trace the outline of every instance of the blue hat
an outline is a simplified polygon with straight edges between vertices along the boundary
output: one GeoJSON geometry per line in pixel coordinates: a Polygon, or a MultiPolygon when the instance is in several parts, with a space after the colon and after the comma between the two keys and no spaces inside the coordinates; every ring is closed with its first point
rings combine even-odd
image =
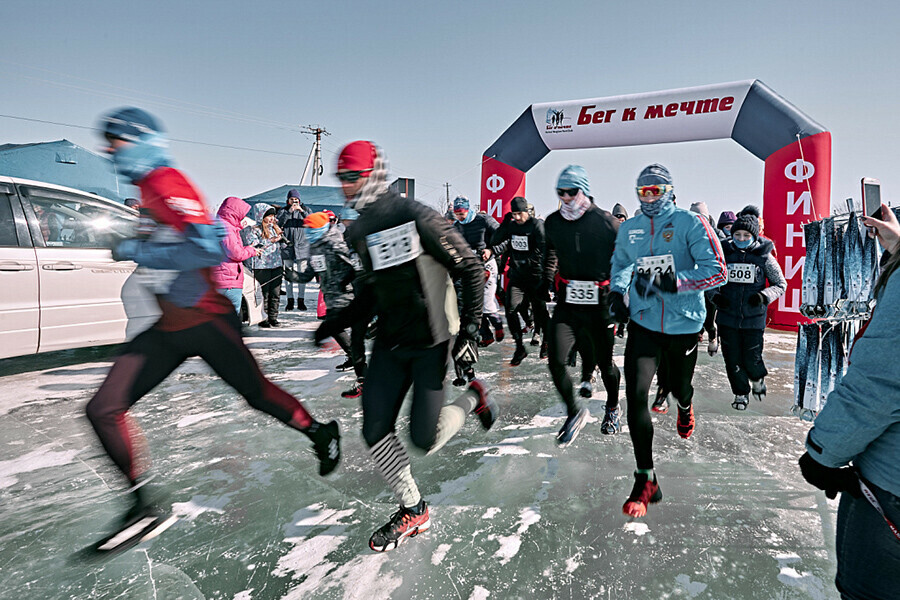
{"type": "Polygon", "coordinates": [[[637,186],[658,185],[673,185],[673,181],[669,172],[664,166],[657,164],[651,164],[643,169],[637,179],[637,186]]]}
{"type": "Polygon", "coordinates": [[[136,142],[147,135],[164,131],[161,124],[149,113],[141,109],[133,107],[126,107],[115,110],[101,119],[100,127],[104,135],[132,142],[136,142]]]}
{"type": "Polygon", "coordinates": [[[562,189],[566,189],[577,188],[583,191],[585,195],[589,195],[590,191],[588,178],[586,170],[582,167],[578,165],[568,165],[560,174],[557,183],[557,188],[562,189]]]}
{"type": "Polygon", "coordinates": [[[300,200],[300,195],[297,189],[292,188],[288,191],[287,195],[287,199],[295,198],[299,200],[300,200]]]}
{"type": "Polygon", "coordinates": [[[456,209],[470,209],[470,203],[468,198],[464,196],[459,196],[454,199],[453,208],[456,209]]]}

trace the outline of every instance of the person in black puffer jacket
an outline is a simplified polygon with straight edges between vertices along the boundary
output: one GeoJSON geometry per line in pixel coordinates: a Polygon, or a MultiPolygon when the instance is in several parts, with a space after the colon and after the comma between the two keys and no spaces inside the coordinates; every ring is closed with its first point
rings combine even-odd
{"type": "Polygon", "coordinates": [[[762,356],[768,306],[786,291],[786,280],[773,254],[774,245],[770,240],[760,237],[758,221],[751,215],[745,215],[737,218],[731,229],[731,238],[722,244],[728,271],[728,283],[721,287],[712,299],[718,310],[716,318],[728,379],[735,398],[731,406],[738,410],[746,409],[750,392],[759,401],[766,395],[765,377],[767,372],[762,356]]]}
{"type": "MultiPolygon", "coordinates": [[[[337,173],[349,206],[359,212],[359,218],[348,227],[344,237],[362,261],[363,271],[358,276],[357,295],[335,324],[342,329],[360,320],[373,305],[379,322],[362,395],[363,437],[380,472],[400,502],[400,510],[370,536],[369,548],[381,552],[395,548],[402,540],[429,529],[429,511],[411,475],[409,456],[396,434],[396,421],[408,390],[413,387],[409,427],[413,444],[432,453],[441,447],[463,426],[467,414],[476,411],[484,428],[492,427],[498,412],[483,382],[476,378],[458,399],[444,407],[444,389],[451,339],[461,325],[453,350],[454,357],[465,353],[477,359],[477,336],[481,320],[484,278],[481,261],[449,222],[433,209],[388,189],[386,163],[380,150],[369,141],[357,141],[346,145],[339,155],[337,173]],[[451,277],[461,280],[462,311],[459,317],[451,277]]],[[[315,334],[316,340],[332,335],[324,323],[315,334]]]]}
{"type": "MultiPolygon", "coordinates": [[[[282,250],[283,263],[285,272],[293,271],[298,273],[306,269],[309,256],[309,243],[305,235],[303,220],[313,212],[303,203],[298,190],[291,188],[287,194],[286,207],[277,213],[276,217],[279,225],[282,229],[286,244],[282,250]]],[[[286,311],[295,310],[295,286],[296,288],[296,309],[302,311],[308,310],[305,303],[305,283],[295,283],[286,276],[284,282],[287,298],[286,311]]]]}

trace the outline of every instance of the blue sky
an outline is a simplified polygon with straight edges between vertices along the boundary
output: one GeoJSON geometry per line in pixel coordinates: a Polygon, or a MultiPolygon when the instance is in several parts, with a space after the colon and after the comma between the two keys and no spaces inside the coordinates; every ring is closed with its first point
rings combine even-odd
{"type": "MultiPolygon", "coordinates": [[[[172,155],[214,204],[229,195],[246,196],[299,179],[312,142],[297,126],[319,123],[332,133],[324,142],[325,173],[332,173],[339,147],[355,139],[373,139],[385,149],[395,176],[415,177],[419,198],[435,206],[444,198],[446,181],[452,193],[478,198],[481,153],[532,103],[628,94],[757,78],[833,132],[832,205],[858,195],[861,176],[879,177],[886,200],[900,184],[894,152],[900,129],[893,112],[899,85],[890,61],[898,55],[898,7],[890,2],[554,2],[311,2],[163,1],[138,3],[5,0],[0,7],[5,40],[0,69],[5,91],[0,106],[1,114],[91,127],[105,110],[126,104],[144,107],[160,117],[173,139],[258,149],[265,153],[173,141],[172,155]]],[[[659,161],[672,171],[680,204],[705,200],[713,213],[762,201],[763,163],[730,140],[620,148],[552,152],[528,173],[526,195],[545,215],[555,208],[554,181],[569,162],[586,166],[597,203],[608,209],[617,201],[634,211],[634,179],[644,165],[659,161]]],[[[91,130],[0,118],[0,144],[66,139],[96,149],[100,142],[91,130]]],[[[329,174],[322,183],[338,184],[329,174]]]]}

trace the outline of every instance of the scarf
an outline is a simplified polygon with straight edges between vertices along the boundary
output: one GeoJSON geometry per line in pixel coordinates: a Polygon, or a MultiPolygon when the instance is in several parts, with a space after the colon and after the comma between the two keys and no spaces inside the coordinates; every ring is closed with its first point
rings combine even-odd
{"type": "Polygon", "coordinates": [[[321,240],[329,230],[330,224],[327,224],[323,226],[318,228],[306,228],[306,236],[310,244],[314,244],[321,240]]]}
{"type": "Polygon", "coordinates": [[[172,162],[167,149],[168,143],[164,136],[158,133],[142,134],[138,141],[117,150],[112,156],[112,160],[118,174],[124,176],[134,183],[139,181],[156,168],[167,166],[171,166],[172,162]]]}
{"type": "Polygon", "coordinates": [[[582,217],[591,205],[591,201],[580,188],[578,194],[569,202],[563,201],[559,210],[562,217],[569,221],[574,221],[582,217]]]}
{"type": "Polygon", "coordinates": [[[373,170],[365,180],[364,184],[357,195],[353,198],[348,200],[345,205],[355,210],[360,212],[364,210],[366,206],[375,201],[376,199],[387,191],[388,187],[386,180],[388,167],[387,166],[387,160],[383,155],[381,148],[376,147],[376,155],[374,161],[373,170]]]}

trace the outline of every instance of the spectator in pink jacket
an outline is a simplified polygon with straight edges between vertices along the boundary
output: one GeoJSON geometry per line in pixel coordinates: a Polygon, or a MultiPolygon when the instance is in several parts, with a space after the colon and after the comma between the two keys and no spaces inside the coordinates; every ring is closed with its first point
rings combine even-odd
{"type": "Polygon", "coordinates": [[[227,197],[217,211],[217,216],[224,224],[226,231],[226,235],[222,242],[226,257],[220,265],[212,269],[212,279],[217,291],[228,298],[234,305],[239,315],[240,313],[244,275],[242,261],[252,257],[258,256],[258,250],[251,246],[244,246],[240,234],[242,228],[241,222],[247,215],[251,206],[238,197],[227,197]]]}

